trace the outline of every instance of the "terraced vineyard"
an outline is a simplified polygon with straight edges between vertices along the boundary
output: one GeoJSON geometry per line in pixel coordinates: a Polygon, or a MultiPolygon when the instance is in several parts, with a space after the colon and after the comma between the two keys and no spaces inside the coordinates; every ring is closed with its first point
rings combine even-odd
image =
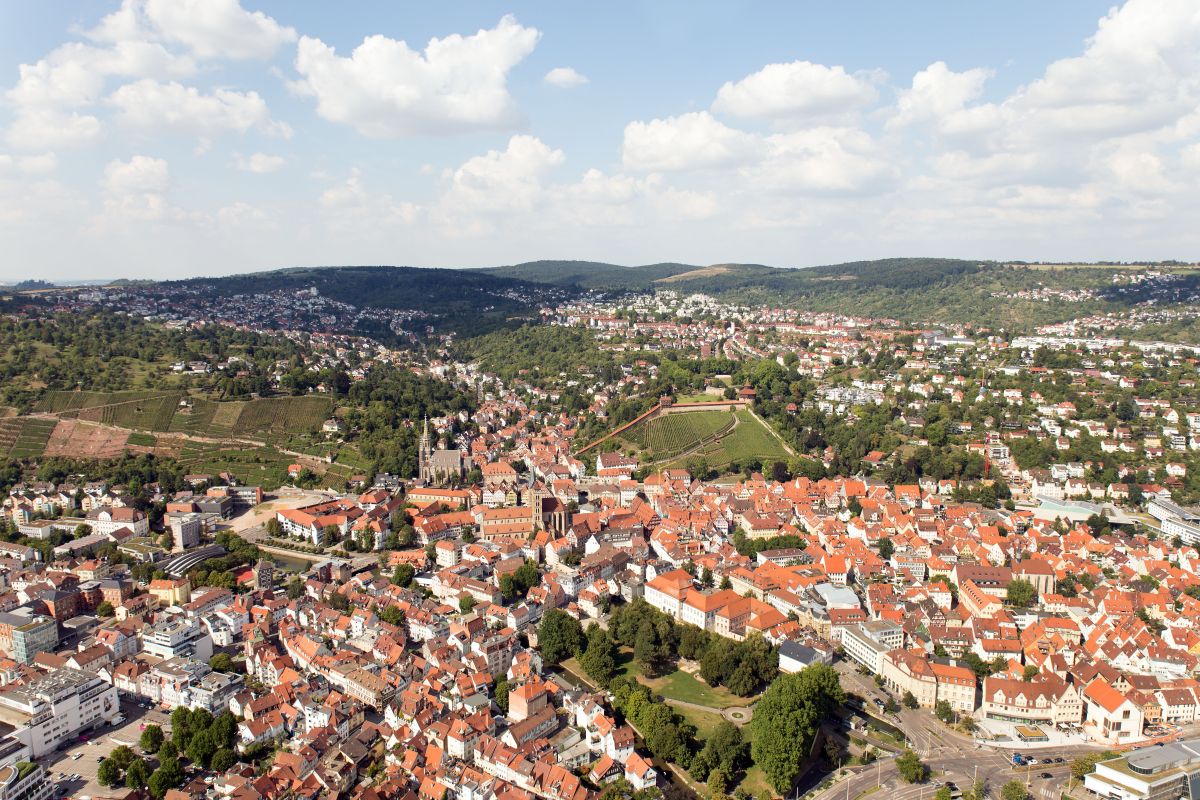
{"type": "Polygon", "coordinates": [[[693,459],[703,459],[710,468],[722,471],[729,469],[737,471],[747,464],[769,465],[776,461],[786,461],[790,455],[780,440],[748,409],[730,411],[710,409],[663,414],[641,422],[621,432],[613,441],[627,445],[621,449],[628,451],[636,450],[640,462],[646,465],[678,467],[686,467],[693,459]]]}
{"type": "Polygon", "coordinates": [[[647,420],[623,433],[622,437],[645,451],[647,459],[656,460],[673,457],[696,447],[708,439],[726,432],[733,427],[735,418],[729,411],[695,411],[666,414],[647,420]]]}
{"type": "Polygon", "coordinates": [[[308,432],[318,427],[332,412],[332,401],[326,397],[315,396],[264,398],[247,401],[221,402],[188,396],[181,391],[155,392],[76,392],[56,391],[47,393],[37,405],[35,411],[56,414],[66,418],[155,433],[176,433],[217,438],[241,436],[283,436],[308,432]]]}
{"type": "Polygon", "coordinates": [[[682,466],[692,458],[703,458],[712,469],[722,470],[732,465],[756,461],[763,465],[768,465],[775,461],[788,461],[789,455],[782,444],[750,411],[740,410],[735,413],[737,424],[731,431],[681,461],[677,466],[682,466]]]}
{"type": "Polygon", "coordinates": [[[54,420],[34,419],[23,417],[14,417],[0,420],[0,454],[13,459],[38,457],[42,455],[52,432],[57,424],[54,420]]]}

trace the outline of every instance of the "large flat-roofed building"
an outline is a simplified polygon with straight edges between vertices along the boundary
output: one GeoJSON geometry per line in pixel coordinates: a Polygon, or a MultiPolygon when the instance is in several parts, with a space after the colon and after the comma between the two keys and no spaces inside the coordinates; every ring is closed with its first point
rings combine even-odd
{"type": "Polygon", "coordinates": [[[842,645],[846,655],[875,674],[880,674],[884,654],[901,646],[903,642],[904,633],[901,627],[887,620],[867,620],[866,622],[848,628],[842,632],[842,645]]]}
{"type": "Polygon", "coordinates": [[[31,612],[29,608],[20,608],[10,612],[0,612],[0,649],[5,649],[16,662],[23,664],[31,664],[38,653],[54,651],[59,642],[58,625],[52,618],[31,612]]]}
{"type": "Polygon", "coordinates": [[[14,726],[15,730],[12,736],[28,745],[34,758],[47,754],[84,729],[115,717],[119,710],[117,690],[96,675],[70,668],[61,668],[27,685],[10,688],[0,693],[0,719],[14,726]]]}
{"type": "Polygon", "coordinates": [[[1085,789],[1110,800],[1177,800],[1184,797],[1193,800],[1200,798],[1200,738],[1131,751],[1128,755],[1099,762],[1094,771],[1084,778],[1085,789]]]}

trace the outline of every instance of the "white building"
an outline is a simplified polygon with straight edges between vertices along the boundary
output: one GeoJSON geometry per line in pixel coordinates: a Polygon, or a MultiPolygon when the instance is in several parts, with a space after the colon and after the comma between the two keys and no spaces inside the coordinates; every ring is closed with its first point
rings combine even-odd
{"type": "Polygon", "coordinates": [[[76,669],[61,668],[28,685],[10,689],[0,695],[0,719],[14,726],[14,737],[28,745],[34,758],[53,752],[59,744],[75,736],[81,731],[112,719],[119,713],[118,696],[115,688],[98,677],[76,669]]]}

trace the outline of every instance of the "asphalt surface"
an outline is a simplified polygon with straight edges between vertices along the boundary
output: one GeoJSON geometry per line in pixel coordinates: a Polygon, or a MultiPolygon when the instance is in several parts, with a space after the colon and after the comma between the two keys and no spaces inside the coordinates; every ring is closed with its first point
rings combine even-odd
{"type": "MultiPolygon", "coordinates": [[[[122,697],[120,705],[121,713],[127,718],[123,724],[116,726],[106,726],[88,735],[87,741],[77,741],[67,749],[39,759],[48,772],[50,778],[65,795],[76,798],[90,797],[111,792],[108,788],[100,786],[96,778],[99,762],[121,744],[131,746],[139,755],[143,755],[137,743],[144,725],[156,724],[163,728],[165,735],[170,736],[169,712],[159,708],[145,709],[131,700],[122,697]]],[[[152,762],[147,766],[154,767],[152,762]]]]}

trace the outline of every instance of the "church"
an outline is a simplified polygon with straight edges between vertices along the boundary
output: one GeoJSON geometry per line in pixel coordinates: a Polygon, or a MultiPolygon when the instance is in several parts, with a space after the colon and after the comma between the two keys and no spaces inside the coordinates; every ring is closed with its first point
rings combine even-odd
{"type": "Polygon", "coordinates": [[[462,451],[458,449],[445,449],[441,447],[433,448],[428,418],[426,418],[420,439],[418,455],[419,463],[419,481],[427,486],[450,484],[461,480],[465,473],[465,464],[462,451]]]}

